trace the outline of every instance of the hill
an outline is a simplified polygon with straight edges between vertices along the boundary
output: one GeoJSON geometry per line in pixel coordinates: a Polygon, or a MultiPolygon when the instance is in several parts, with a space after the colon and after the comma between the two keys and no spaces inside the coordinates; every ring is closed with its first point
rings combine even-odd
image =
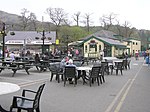
{"type": "MultiPolygon", "coordinates": [[[[119,35],[126,37],[130,37],[137,38],[141,39],[142,43],[142,50],[144,50],[148,48],[150,48],[150,31],[148,30],[139,30],[135,28],[128,28],[128,27],[126,28],[122,26],[115,25],[111,25],[113,26],[108,30],[111,31],[112,31],[119,35]]],[[[9,29],[7,30],[22,31],[24,30],[23,27],[23,22],[21,20],[21,16],[15,15],[17,14],[12,14],[2,11],[0,11],[0,21],[2,21],[9,25],[13,25],[13,29],[12,27],[7,28],[9,29]]],[[[33,31],[42,29],[42,25],[47,31],[53,30],[55,29],[55,25],[49,22],[43,22],[43,23],[39,21],[35,20],[37,21],[31,22],[28,23],[26,28],[25,29],[27,31],[33,31]]],[[[96,26],[94,27],[90,27],[90,31],[93,33],[97,31],[99,31],[105,28],[101,26],[96,26]]],[[[86,27],[81,27],[82,29],[86,29],[86,27]]],[[[61,31],[58,33],[62,33],[61,31]]]]}

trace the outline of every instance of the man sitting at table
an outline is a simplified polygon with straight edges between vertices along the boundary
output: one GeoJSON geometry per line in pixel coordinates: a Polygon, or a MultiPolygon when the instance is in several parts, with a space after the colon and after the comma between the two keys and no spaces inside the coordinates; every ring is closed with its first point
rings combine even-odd
{"type": "MultiPolygon", "coordinates": [[[[67,65],[65,66],[75,67],[76,69],[76,65],[73,64],[73,62],[72,58],[70,58],[67,65]]],[[[73,84],[72,78],[70,78],[68,79],[70,84],[73,84]]],[[[77,70],[76,72],[76,77],[78,77],[77,70]]]]}

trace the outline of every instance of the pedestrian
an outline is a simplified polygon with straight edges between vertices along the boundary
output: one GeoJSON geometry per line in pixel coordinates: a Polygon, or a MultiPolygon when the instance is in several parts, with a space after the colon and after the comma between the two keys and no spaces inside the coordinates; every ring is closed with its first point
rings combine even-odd
{"type": "Polygon", "coordinates": [[[12,51],[9,56],[11,59],[11,61],[15,61],[15,55],[13,51],[12,51]]]}

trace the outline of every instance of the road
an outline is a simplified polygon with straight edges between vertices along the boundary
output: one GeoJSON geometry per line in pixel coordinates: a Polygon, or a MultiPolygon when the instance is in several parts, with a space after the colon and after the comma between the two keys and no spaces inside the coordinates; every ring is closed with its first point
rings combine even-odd
{"type": "Polygon", "coordinates": [[[45,82],[46,86],[42,95],[41,100],[41,112],[150,112],[150,105],[149,107],[150,101],[149,97],[150,89],[149,83],[150,77],[150,66],[148,67],[144,62],[143,57],[136,61],[133,57],[131,63],[131,69],[129,70],[124,70],[122,75],[119,74],[118,76],[115,75],[115,71],[112,75],[106,75],[105,78],[106,82],[99,86],[98,87],[96,82],[91,88],[88,84],[83,85],[81,80],[79,80],[77,85],[75,88],[74,86],[70,84],[66,84],[64,88],[62,80],[59,84],[54,78],[53,81],[49,82],[50,73],[49,71],[41,73],[35,72],[35,70],[34,69],[30,71],[30,75],[25,75],[27,74],[23,71],[18,71],[18,73],[16,73],[15,77],[11,77],[10,71],[6,71],[1,73],[0,77],[0,81],[5,81],[15,83],[21,86],[21,90],[18,91],[10,94],[2,95],[0,97],[0,103],[5,109],[9,109],[10,106],[12,102],[12,97],[15,95],[21,95],[22,89],[26,88],[29,89],[37,90],[37,89],[40,84],[41,83],[45,82]]]}

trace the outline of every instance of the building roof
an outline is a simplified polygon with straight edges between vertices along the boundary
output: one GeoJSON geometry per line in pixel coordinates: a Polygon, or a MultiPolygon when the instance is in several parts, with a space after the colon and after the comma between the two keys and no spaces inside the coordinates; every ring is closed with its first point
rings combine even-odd
{"type": "Polygon", "coordinates": [[[114,40],[109,38],[97,37],[99,39],[103,41],[105,42],[103,43],[108,43],[108,44],[120,46],[124,46],[125,45],[121,42],[117,40],[114,40]]]}
{"type": "MultiPolygon", "coordinates": [[[[11,32],[10,30],[5,38],[5,42],[9,41],[10,40],[17,40],[15,41],[19,40],[23,40],[36,41],[43,41],[41,40],[42,34],[42,32],[37,33],[37,31],[14,31],[15,35],[11,36],[13,35],[10,35],[10,31],[11,32]],[[36,39],[36,37],[39,37],[39,40],[36,39]]],[[[52,40],[45,39],[45,42],[47,40],[51,43],[55,43],[56,39],[56,32],[55,31],[51,31],[49,32],[45,32],[45,36],[46,38],[50,37],[51,39],[52,40]]]]}
{"type": "Polygon", "coordinates": [[[126,47],[123,43],[118,40],[116,40],[108,38],[100,37],[93,35],[90,36],[90,37],[83,40],[84,41],[79,44],[81,45],[92,38],[94,38],[98,40],[103,42],[112,46],[115,45],[113,46],[126,47]]]}
{"type": "Polygon", "coordinates": [[[117,34],[111,31],[103,30],[99,30],[101,31],[97,31],[97,32],[92,35],[94,35],[98,37],[109,38],[114,39],[118,39],[114,36],[116,35],[117,35],[117,34]]]}

